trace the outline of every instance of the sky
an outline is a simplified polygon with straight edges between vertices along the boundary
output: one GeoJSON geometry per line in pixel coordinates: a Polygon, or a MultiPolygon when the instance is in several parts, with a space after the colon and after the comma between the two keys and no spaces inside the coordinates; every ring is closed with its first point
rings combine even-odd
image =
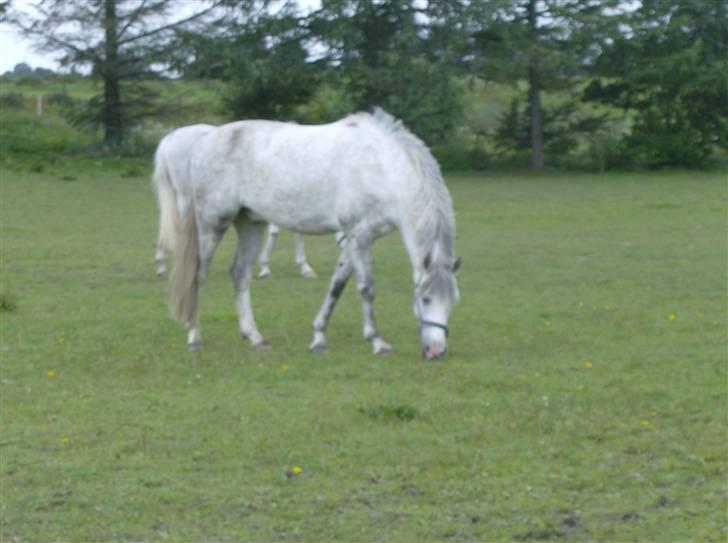
{"type": "MultiPolygon", "coordinates": [[[[13,69],[17,63],[26,62],[33,68],[40,67],[56,70],[59,66],[57,60],[60,56],[60,53],[37,52],[33,47],[31,42],[18,33],[8,24],[0,23],[0,74],[13,69]]],[[[320,5],[320,0],[297,0],[300,6],[309,9],[320,5]]],[[[14,0],[12,6],[22,10],[35,2],[31,0],[14,0]]],[[[197,0],[179,0],[180,4],[195,4],[197,0]]]]}
{"type": "Polygon", "coordinates": [[[53,69],[59,67],[52,54],[45,53],[37,53],[33,51],[30,43],[16,32],[11,26],[0,22],[0,74],[13,69],[16,64],[23,62],[30,64],[32,68],[41,67],[53,69]]]}

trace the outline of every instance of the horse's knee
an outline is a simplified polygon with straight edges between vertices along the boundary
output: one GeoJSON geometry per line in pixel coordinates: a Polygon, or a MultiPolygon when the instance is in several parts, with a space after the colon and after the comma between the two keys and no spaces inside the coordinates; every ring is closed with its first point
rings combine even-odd
{"type": "Polygon", "coordinates": [[[249,267],[236,263],[231,266],[230,270],[229,270],[233,286],[236,290],[240,290],[244,286],[246,282],[249,282],[252,277],[251,269],[249,267]]]}
{"type": "Polygon", "coordinates": [[[375,289],[373,283],[365,283],[367,284],[359,285],[358,288],[359,292],[362,297],[363,298],[368,301],[373,301],[375,298],[375,289]]]}

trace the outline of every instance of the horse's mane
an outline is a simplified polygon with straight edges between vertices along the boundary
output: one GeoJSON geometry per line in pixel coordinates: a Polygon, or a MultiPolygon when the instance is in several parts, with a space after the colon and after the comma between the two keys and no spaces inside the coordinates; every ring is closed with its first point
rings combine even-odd
{"type": "Polygon", "coordinates": [[[451,197],[445,185],[440,166],[425,143],[409,130],[401,121],[380,108],[376,107],[369,115],[376,125],[394,138],[405,152],[422,182],[422,207],[417,219],[416,232],[416,242],[423,255],[429,255],[434,264],[443,263],[451,267],[454,257],[454,241],[455,223],[451,197]],[[433,252],[433,248],[437,243],[437,250],[433,252]]]}

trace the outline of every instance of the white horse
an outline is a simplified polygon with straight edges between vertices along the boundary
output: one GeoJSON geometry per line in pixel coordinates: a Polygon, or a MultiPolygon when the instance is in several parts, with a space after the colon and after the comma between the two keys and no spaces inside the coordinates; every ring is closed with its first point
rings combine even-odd
{"type": "MultiPolygon", "coordinates": [[[[166,174],[175,192],[185,191],[192,185],[186,177],[188,171],[180,166],[180,162],[170,163],[169,160],[179,160],[179,152],[189,153],[200,138],[215,128],[213,125],[199,124],[181,128],[174,131],[174,138],[170,135],[166,138],[164,147],[160,144],[156,157],[157,162],[156,166],[159,176],[166,174]]],[[[259,278],[267,278],[271,276],[270,259],[280,228],[276,225],[270,224],[268,230],[268,236],[260,256],[260,267],[259,278]]],[[[170,218],[162,217],[160,212],[160,230],[158,239],[155,249],[156,272],[158,276],[165,276],[167,272],[166,259],[166,251],[173,251],[174,247],[165,246],[165,241],[162,236],[162,226],[170,218]]],[[[307,262],[302,234],[294,232],[295,250],[295,262],[298,266],[302,276],[306,278],[317,278],[316,273],[307,262]]],[[[162,212],[168,211],[162,208],[162,212]]]]}
{"type": "MultiPolygon", "coordinates": [[[[274,224],[270,224],[268,228],[267,238],[259,257],[260,269],[257,278],[264,279],[271,276],[270,263],[270,257],[281,228],[274,224]]],[[[317,275],[308,263],[305,254],[303,235],[294,231],[295,255],[294,261],[299,268],[301,276],[305,278],[317,278],[317,275]]]]}
{"type": "Polygon", "coordinates": [[[370,251],[373,240],[398,228],[412,263],[415,287],[414,311],[419,323],[422,356],[430,360],[446,353],[449,315],[459,296],[455,274],[460,264],[454,253],[455,226],[451,200],[438,165],[425,145],[393,117],[378,109],[373,114],[359,113],[327,125],[306,126],[268,121],[241,121],[206,130],[190,147],[179,144],[185,137],[180,129],[163,139],[157,151],[154,179],[160,206],[160,239],[163,246],[176,248],[170,300],[173,316],[188,326],[187,346],[192,349],[200,348],[199,291],[208,271],[213,254],[225,230],[233,224],[238,234],[238,245],[231,272],[235,289],[240,331],[256,349],[269,346],[258,330],[253,316],[249,289],[254,264],[267,222],[308,235],[341,232],[347,237],[322,306],[313,322],[314,334],[311,351],[326,350],[325,331],[337,301],[351,274],[355,274],[363,306],[365,338],[371,342],[374,354],[390,353],[392,347],[380,336],[373,313],[374,288],[370,251]],[[179,187],[171,182],[179,174],[179,187]]]}

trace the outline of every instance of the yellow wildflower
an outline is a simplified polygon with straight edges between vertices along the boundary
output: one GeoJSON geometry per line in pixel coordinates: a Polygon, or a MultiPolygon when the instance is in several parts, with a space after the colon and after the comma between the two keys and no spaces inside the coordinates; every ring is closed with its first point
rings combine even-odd
{"type": "Polygon", "coordinates": [[[677,318],[675,313],[673,312],[669,314],[668,319],[670,321],[675,321],[676,319],[677,318]]]}
{"type": "Polygon", "coordinates": [[[53,378],[55,375],[55,371],[53,370],[48,370],[47,375],[49,378],[53,378]]]}
{"type": "Polygon", "coordinates": [[[302,472],[302,468],[298,466],[293,466],[291,469],[291,473],[294,475],[298,475],[302,472]]]}
{"type": "Polygon", "coordinates": [[[584,368],[591,369],[593,366],[592,362],[587,360],[584,364],[584,368]]]}

